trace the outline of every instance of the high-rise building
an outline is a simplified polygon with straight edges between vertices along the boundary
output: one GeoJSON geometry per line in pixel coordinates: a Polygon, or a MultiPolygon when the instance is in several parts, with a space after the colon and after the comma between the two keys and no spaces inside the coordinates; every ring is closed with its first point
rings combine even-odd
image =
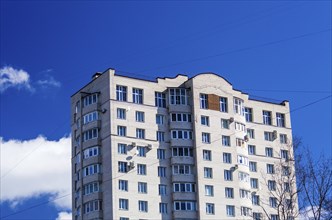
{"type": "Polygon", "coordinates": [[[297,216],[297,204],[295,180],[291,141],[292,137],[289,102],[274,103],[252,99],[249,95],[233,88],[227,80],[213,73],[203,73],[190,78],[184,75],[178,75],[173,78],[158,78],[153,81],[118,75],[114,70],[110,69],[102,73],[96,73],[91,81],[71,97],[72,158],[72,195],[73,219],[102,219],[106,220],[151,219],[203,219],[267,219],[276,220],[283,213],[290,220],[297,216]]]}

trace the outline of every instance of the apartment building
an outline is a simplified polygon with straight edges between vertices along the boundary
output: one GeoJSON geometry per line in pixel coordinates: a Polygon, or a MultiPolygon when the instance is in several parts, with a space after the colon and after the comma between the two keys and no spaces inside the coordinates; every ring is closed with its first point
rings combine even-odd
{"type": "Polygon", "coordinates": [[[173,78],[161,78],[151,81],[118,75],[112,68],[102,73],[96,73],[90,82],[71,97],[72,159],[72,197],[73,219],[115,219],[119,220],[140,219],[174,219],[178,220],[191,219],[267,219],[276,220],[286,213],[287,219],[296,219],[297,207],[297,197],[292,193],[295,189],[294,165],[291,161],[292,150],[291,143],[292,135],[288,100],[281,103],[272,103],[252,99],[249,95],[233,88],[227,80],[214,73],[203,73],[190,78],[184,75],[178,75],[173,78]]]}

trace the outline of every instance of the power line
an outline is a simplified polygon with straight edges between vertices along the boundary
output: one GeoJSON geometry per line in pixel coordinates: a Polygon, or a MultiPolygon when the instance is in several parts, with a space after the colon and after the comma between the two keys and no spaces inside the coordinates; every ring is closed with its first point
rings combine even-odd
{"type": "MultiPolygon", "coordinates": [[[[0,219],[4,219],[11,216],[30,210],[57,200],[72,195],[72,193],[71,193],[60,196],[54,198],[54,199],[39,203],[36,204],[27,208],[17,211],[5,216],[1,217],[0,219]]],[[[329,98],[331,98],[332,94],[328,96],[324,97],[312,102],[302,106],[289,111],[284,114],[289,114],[292,112],[300,110],[310,106],[318,103],[329,98]]],[[[126,173],[113,177],[114,178],[104,180],[104,182],[113,181],[111,180],[117,179],[124,176],[132,173],[137,170],[131,170],[126,173]]],[[[150,167],[156,164],[159,164],[160,162],[161,161],[157,161],[146,166],[146,167],[150,167]]],[[[211,144],[216,142],[222,140],[222,138],[218,138],[210,143],[211,144]]],[[[234,135],[239,132],[243,132],[241,131],[236,131],[227,136],[231,136],[234,135]]],[[[203,143],[202,145],[198,145],[195,149],[197,149],[205,146],[203,143]]],[[[258,126],[258,124],[257,124],[250,127],[247,128],[249,129],[258,126]]],[[[164,159],[170,159],[173,157],[171,156],[167,158],[164,159]]]]}
{"type": "MultiPolygon", "coordinates": [[[[174,40],[169,42],[169,46],[165,46],[165,44],[159,44],[158,46],[152,47],[146,50],[144,50],[143,54],[148,54],[152,53],[153,50],[166,50],[175,47],[177,43],[186,40],[186,42],[190,41],[191,38],[191,40],[195,40],[207,37],[213,36],[213,34],[215,34],[219,32],[224,32],[238,27],[242,25],[256,21],[269,16],[274,13],[269,13],[266,15],[264,15],[265,12],[270,12],[270,11],[275,13],[279,11],[278,10],[289,7],[292,8],[296,7],[297,5],[291,7],[288,5],[278,5],[280,6],[273,7],[255,12],[251,14],[247,15],[235,20],[228,23],[225,22],[215,26],[210,30],[206,31],[198,31],[191,34],[185,35],[185,36],[174,40]],[[259,14],[264,14],[261,16],[259,14]],[[220,30],[219,31],[220,28],[224,28],[220,30]],[[249,18],[254,17],[251,19],[249,18]],[[237,25],[235,24],[240,23],[237,25]]],[[[126,60],[130,59],[131,58],[127,58],[132,56],[133,55],[137,55],[142,54],[142,51],[131,53],[128,57],[120,62],[121,63],[126,60]]],[[[131,61],[135,60],[131,59],[131,61]]],[[[128,62],[125,63],[128,64],[128,62]]]]}
{"type": "Polygon", "coordinates": [[[195,62],[208,59],[217,57],[230,54],[246,51],[254,49],[268,46],[285,42],[298,39],[315,35],[331,31],[331,28],[327,28],[329,29],[324,29],[319,31],[307,33],[286,38],[278,40],[268,42],[261,44],[256,45],[232,50],[223,52],[218,54],[211,55],[203,57],[200,57],[180,62],[162,66],[157,67],[138,71],[136,72],[140,73],[145,72],[153,70],[158,70],[167,68],[173,66],[177,66],[182,64],[195,62]]]}

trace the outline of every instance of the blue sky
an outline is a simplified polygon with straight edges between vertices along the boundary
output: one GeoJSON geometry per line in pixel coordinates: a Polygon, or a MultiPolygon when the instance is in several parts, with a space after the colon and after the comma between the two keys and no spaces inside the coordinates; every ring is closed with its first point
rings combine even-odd
{"type": "MultiPolygon", "coordinates": [[[[248,93],[254,97],[262,97],[270,101],[281,101],[286,99],[290,101],[292,122],[293,134],[302,138],[305,145],[311,147],[315,155],[322,152],[331,156],[331,1],[183,1],[179,2],[151,1],[135,2],[131,1],[1,1],[0,40],[0,98],[1,171],[1,217],[6,216],[59,196],[68,195],[70,189],[68,185],[69,173],[70,96],[89,81],[92,74],[111,67],[124,74],[136,77],[152,78],[158,76],[174,76],[180,73],[191,76],[203,72],[216,72],[232,83],[234,87],[248,93]],[[38,177],[51,175],[55,169],[59,180],[63,174],[65,181],[60,182],[49,180],[55,184],[37,183],[38,177]],[[63,159],[65,165],[58,170],[55,159],[63,159]]],[[[71,211],[63,200],[36,207],[4,219],[56,219],[61,212],[62,219],[71,211]]]]}

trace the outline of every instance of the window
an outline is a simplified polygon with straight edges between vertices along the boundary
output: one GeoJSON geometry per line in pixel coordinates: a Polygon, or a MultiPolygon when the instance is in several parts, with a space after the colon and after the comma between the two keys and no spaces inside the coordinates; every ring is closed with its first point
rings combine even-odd
{"type": "Polygon", "coordinates": [[[281,134],[279,135],[280,141],[280,143],[283,144],[287,144],[287,135],[285,134],[281,134]]]}
{"type": "Polygon", "coordinates": [[[290,184],[286,182],[284,184],[284,188],[285,192],[290,192],[290,184]]]}
{"type": "Polygon", "coordinates": [[[188,175],[192,174],[191,169],[191,165],[181,164],[177,164],[179,165],[173,165],[173,174],[176,175],[188,175]]]}
{"type": "Polygon", "coordinates": [[[206,94],[200,94],[200,108],[203,109],[208,109],[208,95],[206,94]]]}
{"type": "Polygon", "coordinates": [[[155,92],[155,106],[163,108],[166,108],[166,95],[164,93],[160,92],[155,92]]]}
{"type": "Polygon", "coordinates": [[[265,150],[265,155],[268,157],[273,157],[273,149],[269,147],[266,147],[265,150]]]}
{"type": "MultiPolygon", "coordinates": [[[[92,104],[97,103],[98,99],[98,94],[96,93],[89,95],[83,98],[83,107],[85,107],[92,104]]],[[[80,106],[77,102],[77,108],[78,110],[80,106]]]]}
{"type": "Polygon", "coordinates": [[[133,88],[132,94],[133,96],[133,103],[142,104],[143,104],[143,89],[133,88]]]}
{"type": "Polygon", "coordinates": [[[262,213],[259,213],[253,212],[253,220],[262,220],[262,213]]]}
{"type": "Polygon", "coordinates": [[[245,132],[246,130],[245,125],[241,123],[237,122],[235,122],[235,130],[240,131],[241,131],[245,132]]]}
{"type": "Polygon", "coordinates": [[[146,148],[142,146],[138,146],[137,149],[137,156],[140,157],[146,157],[146,148]]]}
{"type": "Polygon", "coordinates": [[[143,129],[137,128],[136,131],[136,138],[140,139],[144,139],[145,137],[145,130],[143,129]]]}
{"type": "Polygon", "coordinates": [[[285,115],[281,113],[276,113],[276,123],[278,127],[285,127],[285,115]]]}
{"type": "Polygon", "coordinates": [[[230,136],[226,136],[222,135],[222,145],[225,146],[230,146],[230,136]]]}
{"type": "Polygon", "coordinates": [[[138,193],[141,193],[146,194],[147,192],[147,183],[145,182],[138,182],[138,193]]]}
{"type": "Polygon", "coordinates": [[[250,174],[239,171],[238,176],[240,181],[245,182],[249,182],[249,175],[250,174]]]}
{"type": "Polygon", "coordinates": [[[260,200],[258,195],[252,195],[252,204],[255,205],[260,205],[260,200]]]}
{"type": "Polygon", "coordinates": [[[128,210],[128,199],[121,199],[120,197],[119,202],[119,209],[124,210],[128,210]]]}
{"type": "Polygon", "coordinates": [[[156,134],[156,138],[158,142],[164,142],[165,140],[165,132],[157,131],[156,134]]]}
{"type": "Polygon", "coordinates": [[[129,220],[129,218],[125,217],[120,217],[119,220],[129,220]]]}
{"type": "Polygon", "coordinates": [[[288,150],[280,150],[280,157],[283,159],[288,160],[288,150]]]}
{"type": "Polygon", "coordinates": [[[228,112],[228,101],[226,97],[220,97],[220,111],[223,112],[228,112]]]}
{"type": "Polygon", "coordinates": [[[203,150],[203,160],[210,161],[211,161],[211,157],[212,159],[211,155],[211,151],[209,150],[203,150]]]}
{"type": "Polygon", "coordinates": [[[138,164],[137,167],[137,174],[140,175],[146,175],[146,165],[144,164],[138,164]]]}
{"type": "Polygon", "coordinates": [[[274,165],[272,164],[267,164],[267,173],[270,174],[274,174],[274,165]]]}
{"type": "Polygon", "coordinates": [[[86,184],[83,187],[83,195],[88,195],[94,193],[99,192],[101,187],[100,186],[99,182],[94,182],[86,184]]]}
{"type": "Polygon", "coordinates": [[[88,159],[86,158],[94,157],[100,155],[100,148],[101,147],[96,146],[88,148],[83,151],[83,159],[88,159]]]}
{"type": "Polygon", "coordinates": [[[166,150],[164,149],[157,149],[157,159],[161,160],[166,158],[166,150]]]}
{"type": "Polygon", "coordinates": [[[92,164],[90,165],[89,165],[83,168],[83,176],[87,176],[92,175],[99,173],[101,173],[102,166],[100,165],[102,164],[92,164]]]}
{"type": "Polygon", "coordinates": [[[201,116],[201,125],[209,126],[209,117],[207,116],[201,116]]]}
{"type": "Polygon", "coordinates": [[[228,198],[234,198],[234,189],[232,188],[226,187],[225,190],[225,197],[228,198]]]}
{"type": "Polygon", "coordinates": [[[195,184],[193,183],[173,183],[174,192],[195,192],[195,184]]]}
{"type": "Polygon", "coordinates": [[[93,129],[88,130],[83,133],[83,141],[87,141],[89,140],[98,138],[98,130],[97,128],[93,128],[93,129]]]}
{"type": "Polygon", "coordinates": [[[164,123],[164,115],[158,114],[156,116],[156,124],[161,125],[165,124],[164,123]]]}
{"type": "Polygon", "coordinates": [[[214,215],[215,213],[215,209],[214,211],[215,208],[213,203],[206,203],[206,214],[210,215],[214,215]]]}
{"type": "Polygon", "coordinates": [[[256,178],[250,178],[250,184],[252,189],[258,189],[258,179],[256,178]]]}
{"type": "Polygon", "coordinates": [[[75,105],[75,113],[78,113],[80,111],[81,107],[81,102],[79,101],[77,101],[75,105]]]}
{"type": "Polygon", "coordinates": [[[268,111],[263,110],[263,124],[268,125],[272,125],[271,113],[272,112],[268,111]]]}
{"type": "Polygon", "coordinates": [[[83,204],[83,210],[84,214],[90,213],[90,212],[102,210],[102,201],[100,200],[94,200],[83,204]]]}
{"type": "Polygon", "coordinates": [[[229,129],[229,124],[230,124],[229,120],[225,119],[221,119],[221,127],[225,129],[229,129]]]}
{"type": "Polygon", "coordinates": [[[212,168],[204,167],[204,178],[213,178],[213,172],[212,168]]]}
{"type": "Polygon", "coordinates": [[[167,195],[167,185],[159,184],[158,189],[159,187],[159,195],[163,195],[161,196],[167,195]]]}
{"type": "Polygon", "coordinates": [[[210,133],[208,133],[202,132],[202,142],[205,143],[210,143],[210,133]]]}
{"type": "Polygon", "coordinates": [[[208,196],[214,196],[214,189],[212,185],[205,185],[205,195],[208,196]]]}
{"type": "Polygon", "coordinates": [[[290,167],[286,166],[282,166],[282,175],[286,176],[290,175],[290,167]]]}
{"type": "Polygon", "coordinates": [[[126,173],[128,170],[127,162],[125,162],[119,161],[118,164],[118,172],[122,173],[126,173]]]}
{"type": "Polygon", "coordinates": [[[251,216],[252,209],[249,209],[251,208],[241,206],[241,216],[251,216]]]}
{"type": "Polygon", "coordinates": [[[126,127],[124,126],[117,126],[117,132],[118,136],[126,136],[126,127]]]}
{"type": "Polygon", "coordinates": [[[240,198],[247,199],[249,199],[250,191],[242,189],[240,189],[239,192],[240,198]]]}
{"type": "Polygon", "coordinates": [[[158,176],[161,177],[166,177],[166,167],[164,167],[158,166],[158,176]]]}
{"type": "Polygon", "coordinates": [[[124,144],[119,143],[118,146],[118,153],[121,154],[127,154],[127,146],[124,144]]]}
{"type": "Polygon", "coordinates": [[[135,115],[136,121],[137,122],[144,122],[145,120],[145,113],[140,111],[136,111],[135,115]]]}
{"type": "Polygon", "coordinates": [[[251,155],[256,155],[256,146],[254,145],[248,145],[248,154],[251,155]]]}
{"type": "Polygon", "coordinates": [[[128,191],[128,181],[126,180],[119,180],[119,190],[122,191],[128,191]]]}
{"type": "Polygon", "coordinates": [[[223,153],[223,163],[226,163],[231,164],[232,162],[231,153],[223,153]]]}
{"type": "Polygon", "coordinates": [[[247,134],[250,139],[255,139],[255,134],[254,129],[247,129],[247,134]]]}
{"type": "Polygon", "coordinates": [[[244,113],[246,121],[249,122],[253,122],[253,117],[252,108],[249,108],[245,107],[244,109],[244,113]]]}
{"type": "Polygon", "coordinates": [[[276,208],[277,206],[277,198],[274,197],[270,197],[269,199],[269,203],[272,208],[276,208]]]}
{"type": "Polygon", "coordinates": [[[167,203],[159,203],[159,213],[163,214],[167,214],[167,203]]]}
{"type": "Polygon", "coordinates": [[[236,146],[241,147],[243,147],[245,144],[244,140],[239,138],[236,138],[236,146]]]}
{"type": "Polygon", "coordinates": [[[271,191],[276,191],[276,181],[272,180],[268,180],[268,189],[271,191]]]}
{"type": "Polygon", "coordinates": [[[233,174],[231,170],[224,170],[224,180],[227,181],[232,181],[233,179],[233,175],[231,174],[233,174]]]}
{"type": "Polygon", "coordinates": [[[83,124],[85,124],[95,121],[99,119],[98,114],[98,112],[96,111],[92,112],[89,113],[84,115],[83,118],[83,124]]]}
{"type": "Polygon", "coordinates": [[[175,157],[181,156],[182,157],[193,157],[193,149],[190,147],[174,147],[172,150],[172,156],[175,157]]]}
{"type": "Polygon", "coordinates": [[[173,105],[187,105],[187,98],[186,89],[184,88],[171,88],[170,90],[169,88],[170,96],[170,104],[173,105]]]}
{"type": "Polygon", "coordinates": [[[264,138],[267,142],[268,141],[272,142],[274,139],[274,137],[273,132],[264,132],[264,138]]]}
{"type": "Polygon", "coordinates": [[[177,211],[196,211],[196,202],[192,201],[174,201],[174,210],[177,211]]]}
{"type": "Polygon", "coordinates": [[[192,137],[192,131],[186,130],[173,130],[171,131],[172,137],[172,139],[192,139],[193,135],[192,137]]]}
{"type": "Polygon", "coordinates": [[[240,155],[238,155],[238,162],[237,160],[238,164],[241,164],[247,166],[249,165],[248,160],[248,158],[244,156],[240,155]]]}
{"type": "Polygon", "coordinates": [[[243,115],[244,108],[243,105],[243,100],[238,98],[234,98],[234,113],[238,114],[243,115]]]}
{"type": "Polygon", "coordinates": [[[270,216],[270,220],[279,220],[279,216],[275,214],[271,214],[270,216]]]}
{"type": "Polygon", "coordinates": [[[252,172],[257,172],[257,162],[249,161],[249,170],[252,172]]]}
{"type": "Polygon", "coordinates": [[[174,122],[189,122],[193,121],[191,119],[191,114],[185,113],[171,113],[171,121],[174,122]]]}
{"type": "Polygon", "coordinates": [[[117,118],[120,119],[126,119],[126,109],[118,108],[117,109],[117,118]]]}
{"type": "Polygon", "coordinates": [[[234,217],[235,215],[235,206],[231,205],[226,205],[226,212],[227,216],[234,217]]]}
{"type": "Polygon", "coordinates": [[[127,88],[126,86],[116,85],[116,100],[121,101],[127,101],[127,88]]]}

